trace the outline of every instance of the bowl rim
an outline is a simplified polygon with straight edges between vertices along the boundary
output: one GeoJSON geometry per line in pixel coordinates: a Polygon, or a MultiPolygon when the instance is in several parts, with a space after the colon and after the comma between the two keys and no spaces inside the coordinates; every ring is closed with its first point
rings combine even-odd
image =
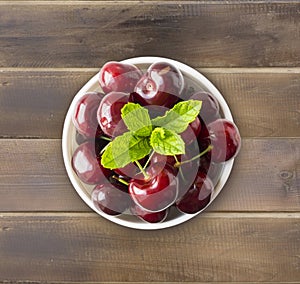
{"type": "MultiPolygon", "coordinates": [[[[92,88],[98,81],[99,72],[97,72],[74,96],[68,110],[64,121],[62,135],[62,151],[65,167],[69,178],[74,188],[82,199],[93,211],[112,222],[132,229],[153,230],[168,228],[181,224],[191,219],[199,214],[207,208],[215,199],[223,188],[229,177],[234,163],[234,158],[224,163],[223,172],[211,197],[211,199],[207,206],[195,214],[182,214],[176,218],[159,223],[147,223],[137,218],[136,223],[121,217],[123,215],[111,216],[97,209],[90,198],[85,191],[81,189],[78,179],[72,168],[68,140],[72,126],[72,114],[74,111],[76,103],[80,97],[88,92],[92,92],[92,88]]],[[[225,118],[233,122],[233,118],[230,110],[224,98],[216,87],[203,75],[198,71],[191,67],[183,63],[176,60],[163,57],[148,56],[147,56],[129,58],[121,61],[122,63],[135,64],[150,64],[162,61],[167,62],[176,66],[182,71],[201,83],[218,101],[225,118]]]]}

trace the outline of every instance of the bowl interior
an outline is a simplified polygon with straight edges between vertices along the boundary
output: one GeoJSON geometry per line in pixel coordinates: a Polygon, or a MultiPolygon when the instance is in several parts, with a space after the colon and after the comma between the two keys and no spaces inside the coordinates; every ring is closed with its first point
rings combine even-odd
{"type": "MultiPolygon", "coordinates": [[[[75,138],[76,130],[72,122],[72,115],[75,109],[76,102],[87,92],[96,91],[102,91],[98,83],[98,73],[85,84],[75,96],[70,106],[65,119],[62,138],[62,145],[63,157],[68,176],[74,188],[87,205],[101,216],[117,224],[130,228],[150,230],[155,229],[161,229],[171,227],[187,221],[202,212],[205,208],[195,214],[186,214],[180,213],[177,209],[172,206],[170,209],[167,219],[160,223],[150,224],[152,223],[147,223],[130,214],[124,214],[117,216],[110,216],[97,209],[94,205],[91,199],[91,192],[94,186],[84,184],[77,176],[73,170],[71,164],[72,155],[78,145],[76,143],[75,138]]],[[[214,85],[205,77],[200,73],[194,69],[180,62],[169,59],[158,57],[137,57],[135,58],[127,59],[122,62],[136,65],[143,70],[147,69],[148,66],[154,62],[161,61],[169,62],[179,68],[183,74],[185,78],[188,78],[188,85],[197,84],[201,89],[210,93],[218,100],[220,107],[220,111],[223,117],[233,122],[233,119],[230,110],[224,98],[214,85]]],[[[210,205],[220,192],[224,186],[230,174],[233,165],[234,159],[231,160],[221,165],[221,172],[212,195],[209,203],[206,207],[210,205]]]]}

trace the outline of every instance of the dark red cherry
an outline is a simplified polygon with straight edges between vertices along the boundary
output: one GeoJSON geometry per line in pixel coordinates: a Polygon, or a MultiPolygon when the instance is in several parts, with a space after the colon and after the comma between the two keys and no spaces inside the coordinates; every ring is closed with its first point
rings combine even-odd
{"type": "Polygon", "coordinates": [[[129,103],[129,97],[127,94],[120,92],[110,92],[103,98],[101,102],[97,111],[97,116],[98,122],[101,128],[106,135],[111,136],[117,136],[127,131],[127,128],[123,121],[121,117],[121,110],[125,104],[129,103]]]}
{"type": "Polygon", "coordinates": [[[200,116],[203,121],[207,124],[210,122],[220,118],[219,109],[219,104],[217,100],[210,93],[202,91],[195,93],[189,98],[192,100],[197,100],[202,101],[202,106],[200,112],[200,116]]]}
{"type": "Polygon", "coordinates": [[[199,165],[199,169],[202,173],[207,174],[210,168],[212,163],[211,160],[211,156],[209,155],[205,155],[201,157],[200,156],[199,165]]]}
{"type": "Polygon", "coordinates": [[[163,168],[166,163],[167,163],[173,167],[176,162],[174,156],[161,155],[161,154],[155,152],[152,156],[150,163],[152,165],[159,163],[163,168]]]}
{"type": "Polygon", "coordinates": [[[193,214],[198,212],[207,206],[210,201],[211,195],[214,189],[213,184],[209,177],[200,171],[199,171],[193,184],[191,187],[183,197],[176,202],[176,206],[181,212],[189,214],[193,214]]]}
{"type": "Polygon", "coordinates": [[[102,211],[107,214],[112,215],[118,215],[124,212],[124,211],[132,206],[132,201],[130,195],[126,192],[127,188],[125,185],[108,183],[103,183],[105,184],[100,184],[95,187],[92,192],[91,198],[96,208],[102,211]]]}
{"type": "Polygon", "coordinates": [[[163,167],[158,163],[148,168],[147,173],[149,177],[147,178],[142,178],[142,174],[138,174],[138,178],[130,180],[129,187],[129,192],[134,202],[145,210],[156,212],[161,211],[167,208],[174,203],[178,193],[178,183],[173,168],[167,164],[163,167]]]}
{"type": "Polygon", "coordinates": [[[163,222],[166,218],[168,214],[169,209],[166,209],[162,211],[156,212],[150,212],[143,209],[140,206],[136,205],[135,206],[131,208],[131,210],[132,214],[149,223],[156,223],[163,222]]]}
{"type": "Polygon", "coordinates": [[[134,88],[141,77],[142,73],[140,69],[133,65],[112,61],[106,63],[101,69],[99,73],[99,83],[104,92],[107,93],[114,91],[117,92],[122,92],[129,93],[133,92],[134,88]]]}
{"type": "Polygon", "coordinates": [[[141,78],[137,83],[133,93],[131,95],[133,101],[142,105],[158,105],[167,107],[171,107],[177,102],[181,95],[184,87],[184,80],[180,70],[175,66],[169,63],[163,62],[158,62],[152,64],[148,69],[146,73],[141,78]]]}
{"type": "Polygon", "coordinates": [[[148,105],[144,107],[148,110],[149,115],[151,119],[155,118],[159,116],[164,116],[167,110],[168,112],[169,108],[163,106],[155,105],[148,105]]]}
{"type": "Polygon", "coordinates": [[[100,93],[90,92],[83,95],[75,105],[75,110],[73,114],[72,119],[74,125],[77,131],[86,138],[94,138],[97,134],[96,135],[98,125],[97,118],[97,110],[102,99],[104,95],[100,93]]]}
{"type": "Polygon", "coordinates": [[[97,157],[95,150],[95,142],[88,141],[78,146],[74,153],[72,157],[72,165],[73,169],[76,173],[80,180],[88,184],[96,184],[105,182],[112,173],[113,172],[103,167],[100,162],[100,157],[97,157]]]}
{"type": "Polygon", "coordinates": [[[213,148],[211,151],[211,160],[218,163],[222,162],[227,161],[236,156],[239,151],[241,144],[241,138],[238,129],[234,123],[226,119],[217,119],[206,126],[209,132],[209,137],[213,148]]]}
{"type": "Polygon", "coordinates": [[[121,168],[114,169],[115,172],[119,175],[127,177],[132,178],[140,172],[139,168],[133,163],[130,163],[125,166],[121,168]]]}
{"type": "Polygon", "coordinates": [[[185,131],[180,134],[182,139],[184,140],[185,144],[185,145],[189,145],[195,141],[201,130],[201,125],[200,120],[197,116],[196,119],[188,125],[188,127],[185,131]]]}
{"type": "Polygon", "coordinates": [[[101,157],[102,151],[104,148],[104,147],[110,142],[104,139],[99,138],[95,138],[94,142],[95,146],[95,153],[99,160],[101,157]]]}
{"type": "Polygon", "coordinates": [[[205,123],[202,119],[200,119],[201,123],[201,128],[200,132],[197,137],[197,140],[200,153],[201,152],[205,150],[211,143],[208,128],[207,130],[207,125],[205,123]]]}
{"type": "Polygon", "coordinates": [[[179,190],[177,199],[182,197],[188,190],[194,181],[198,171],[199,163],[199,158],[196,159],[192,161],[190,161],[191,159],[199,154],[199,152],[198,148],[195,149],[191,147],[187,147],[186,149],[186,153],[177,158],[181,162],[189,161],[188,163],[184,163],[178,168],[178,172],[177,177],[179,185],[179,190]]]}

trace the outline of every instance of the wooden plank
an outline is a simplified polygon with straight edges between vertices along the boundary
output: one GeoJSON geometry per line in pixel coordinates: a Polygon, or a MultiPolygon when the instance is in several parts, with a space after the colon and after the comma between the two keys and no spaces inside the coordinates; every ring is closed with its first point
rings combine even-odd
{"type": "Polygon", "coordinates": [[[300,66],[300,55],[299,51],[300,41],[299,31],[300,23],[300,3],[287,1],[274,3],[268,1],[244,2],[236,1],[229,4],[223,2],[167,1],[128,1],[71,2],[33,1],[27,3],[23,2],[1,1],[0,18],[1,35],[0,40],[0,67],[98,67],[106,61],[111,59],[118,60],[131,57],[145,55],[159,55],[178,59],[195,67],[286,66],[300,66]]]}
{"type": "MultiPolygon", "coordinates": [[[[213,82],[223,95],[232,111],[233,115],[243,137],[299,137],[300,133],[300,68],[289,69],[283,68],[250,69],[230,68],[226,69],[220,68],[205,69],[198,69],[209,79],[213,82]]],[[[3,69],[0,73],[0,137],[25,137],[48,138],[60,138],[65,115],[74,96],[81,87],[96,73],[99,69],[36,69],[3,69]]]]}
{"type": "MultiPolygon", "coordinates": [[[[229,180],[218,197],[208,209],[212,211],[254,212],[261,211],[283,211],[288,212],[299,211],[300,207],[300,139],[277,139],[243,139],[241,152],[237,158],[229,180]]],[[[68,179],[63,163],[61,151],[61,140],[22,139],[16,140],[0,139],[0,186],[1,190],[0,211],[4,212],[15,211],[90,211],[74,190],[68,179]]]]}
{"type": "Polygon", "coordinates": [[[47,281],[92,282],[127,281],[131,282],[140,281],[174,281],[178,282],[189,281],[205,282],[234,281],[297,282],[300,277],[299,265],[300,215],[277,214],[268,217],[257,214],[253,216],[225,215],[208,213],[176,227],[158,231],[141,231],[129,229],[113,224],[94,215],[74,214],[35,214],[3,214],[0,219],[0,273],[2,281],[36,281],[40,282],[47,281]]]}

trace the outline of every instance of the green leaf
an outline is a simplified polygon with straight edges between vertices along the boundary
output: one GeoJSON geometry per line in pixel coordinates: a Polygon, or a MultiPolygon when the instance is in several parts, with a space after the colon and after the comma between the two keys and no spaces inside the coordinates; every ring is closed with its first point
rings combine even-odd
{"type": "Polygon", "coordinates": [[[150,153],[151,147],[149,143],[149,137],[142,137],[134,136],[131,132],[127,132],[122,135],[117,137],[112,141],[108,145],[102,156],[101,160],[101,164],[106,168],[113,169],[120,168],[125,166],[131,162],[141,159],[150,153]]]}
{"type": "Polygon", "coordinates": [[[185,144],[181,137],[176,133],[173,131],[166,129],[158,127],[153,130],[150,139],[150,144],[155,152],[156,152],[163,155],[173,155],[184,154],[185,152],[185,144]]]}
{"type": "Polygon", "coordinates": [[[166,112],[164,116],[160,116],[153,119],[152,122],[153,126],[163,127],[169,130],[175,131],[177,133],[182,133],[188,127],[189,123],[193,122],[199,114],[203,102],[196,100],[189,100],[187,101],[179,102],[171,109],[166,112]]]}
{"type": "Polygon", "coordinates": [[[145,136],[150,136],[152,131],[152,126],[150,117],[147,109],[142,107],[138,104],[132,103],[127,103],[121,110],[121,116],[129,130],[135,133],[135,135],[140,136],[147,137],[145,136]]]}

